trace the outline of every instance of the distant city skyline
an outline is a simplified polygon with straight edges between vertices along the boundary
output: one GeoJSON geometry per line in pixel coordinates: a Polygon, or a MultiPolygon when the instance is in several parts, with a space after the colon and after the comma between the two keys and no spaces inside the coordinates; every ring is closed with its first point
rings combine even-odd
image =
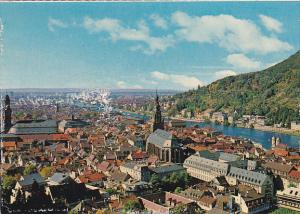
{"type": "Polygon", "coordinates": [[[209,2],[169,3],[165,2],[155,3],[61,3],[0,3],[0,17],[4,27],[1,33],[3,45],[3,51],[0,61],[1,76],[0,81],[1,88],[99,88],[124,89],[162,89],[185,90],[208,84],[223,77],[248,72],[259,71],[283,60],[300,49],[300,2],[209,2]]]}

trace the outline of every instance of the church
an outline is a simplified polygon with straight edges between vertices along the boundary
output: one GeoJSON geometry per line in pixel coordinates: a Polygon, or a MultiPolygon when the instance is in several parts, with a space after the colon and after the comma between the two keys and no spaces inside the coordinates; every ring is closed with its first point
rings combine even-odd
{"type": "Polygon", "coordinates": [[[12,118],[11,114],[12,116],[12,111],[10,105],[10,99],[8,95],[6,95],[4,103],[4,130],[1,130],[1,132],[7,133],[10,129],[12,126],[12,119],[10,118],[12,118]]]}
{"type": "Polygon", "coordinates": [[[154,116],[153,129],[153,133],[151,133],[147,139],[146,146],[146,150],[149,154],[156,155],[161,161],[177,163],[182,163],[184,157],[183,156],[183,152],[177,139],[170,133],[164,130],[164,120],[162,117],[159,101],[159,97],[156,93],[156,111],[154,116]]]}

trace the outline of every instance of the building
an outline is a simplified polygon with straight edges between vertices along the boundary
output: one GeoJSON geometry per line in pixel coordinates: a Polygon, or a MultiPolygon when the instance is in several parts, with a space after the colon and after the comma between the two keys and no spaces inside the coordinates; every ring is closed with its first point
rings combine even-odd
{"type": "Polygon", "coordinates": [[[185,120],[173,119],[169,122],[169,126],[172,127],[178,127],[176,128],[186,127],[186,121],[185,120]]]}
{"type": "Polygon", "coordinates": [[[273,192],[274,186],[273,181],[271,177],[265,174],[235,167],[230,167],[229,171],[226,177],[227,180],[230,185],[233,185],[242,184],[246,186],[249,186],[253,188],[259,193],[266,197],[267,199],[271,199],[273,196],[273,192]]]}
{"type": "Polygon", "coordinates": [[[173,209],[180,204],[185,205],[186,205],[187,208],[186,213],[195,213],[195,210],[199,208],[197,204],[194,201],[182,196],[168,192],[162,192],[158,193],[155,193],[139,197],[142,203],[144,208],[152,213],[161,213],[166,214],[173,213],[173,209]]]}
{"type": "Polygon", "coordinates": [[[277,200],[278,206],[283,207],[294,210],[300,212],[300,188],[290,187],[282,191],[277,191],[276,197],[277,195],[277,200]]]}
{"type": "Polygon", "coordinates": [[[57,126],[57,122],[54,120],[22,120],[17,122],[10,128],[9,132],[10,134],[23,135],[42,134],[53,134],[58,132],[57,126]]]}
{"type": "Polygon", "coordinates": [[[20,190],[21,192],[25,194],[26,198],[30,195],[31,190],[34,183],[36,182],[38,186],[43,186],[47,183],[46,182],[42,176],[38,173],[34,173],[26,176],[21,176],[20,180],[16,183],[15,187],[12,191],[12,195],[10,197],[10,202],[13,203],[15,202],[17,196],[17,192],[20,190]]]}
{"type": "Polygon", "coordinates": [[[183,166],[187,169],[187,173],[191,176],[201,180],[209,182],[210,181],[219,176],[224,176],[228,173],[229,166],[228,164],[209,159],[201,157],[197,154],[196,154],[187,158],[184,162],[183,166]]]}
{"type": "Polygon", "coordinates": [[[69,183],[69,182],[71,179],[72,178],[68,175],[70,174],[57,172],[52,175],[52,176],[47,179],[47,182],[48,186],[56,185],[60,185],[69,183]]]}
{"type": "Polygon", "coordinates": [[[85,127],[89,125],[89,123],[81,120],[80,119],[76,119],[72,118],[71,120],[61,120],[63,121],[59,122],[58,127],[59,132],[65,133],[64,132],[69,128],[80,128],[85,127]]]}
{"type": "Polygon", "coordinates": [[[162,179],[163,177],[170,176],[174,173],[178,174],[186,171],[186,169],[182,166],[178,164],[174,164],[173,163],[169,164],[165,164],[153,167],[149,167],[150,172],[151,174],[155,174],[160,178],[162,179]]]}
{"type": "Polygon", "coordinates": [[[154,116],[153,131],[154,132],[158,129],[159,129],[163,130],[164,128],[164,119],[162,118],[160,106],[159,102],[159,98],[156,92],[156,111],[154,116]]]}
{"type": "Polygon", "coordinates": [[[64,202],[67,207],[74,207],[78,202],[83,201],[92,201],[95,203],[99,202],[101,198],[100,191],[97,189],[88,189],[85,185],[84,183],[77,183],[73,181],[70,182],[66,184],[56,185],[46,187],[46,193],[51,199],[52,203],[59,203],[63,197],[64,201],[64,202]]]}
{"type": "Polygon", "coordinates": [[[187,170],[188,174],[196,178],[207,182],[211,181],[217,177],[221,176],[225,176],[228,184],[232,185],[236,185],[241,184],[252,187],[259,193],[263,195],[267,198],[272,198],[273,194],[273,181],[270,176],[257,172],[232,166],[232,164],[236,165],[236,161],[226,163],[202,157],[198,154],[196,154],[191,156],[185,160],[183,165],[187,170]]]}
{"type": "Polygon", "coordinates": [[[291,122],[291,130],[298,131],[300,131],[300,121],[295,121],[291,122]]]}
{"type": "Polygon", "coordinates": [[[120,166],[120,171],[129,175],[134,179],[140,181],[149,181],[150,179],[150,172],[147,165],[145,164],[132,161],[133,162],[127,162],[120,166]]]}
{"type": "Polygon", "coordinates": [[[11,117],[12,113],[12,111],[10,107],[10,99],[8,95],[6,95],[4,105],[5,105],[4,108],[4,132],[7,133],[11,127],[12,125],[11,117]]]}
{"type": "Polygon", "coordinates": [[[230,196],[234,199],[234,203],[239,205],[241,212],[244,213],[252,214],[259,213],[268,213],[268,211],[272,206],[271,202],[265,198],[262,194],[257,193],[255,190],[250,187],[242,185],[238,186],[239,191],[237,195],[234,195],[230,196]]]}
{"type": "Polygon", "coordinates": [[[272,171],[273,174],[281,176],[282,178],[286,178],[290,172],[294,169],[296,168],[290,165],[274,162],[267,162],[267,163],[262,166],[267,169],[272,171]]]}
{"type": "Polygon", "coordinates": [[[227,114],[222,112],[214,112],[212,115],[212,119],[213,121],[217,121],[222,123],[226,121],[224,120],[227,120],[227,114]]]}
{"type": "Polygon", "coordinates": [[[183,160],[183,152],[176,138],[170,133],[166,131],[159,129],[158,129],[151,133],[147,139],[146,146],[146,150],[149,154],[153,154],[157,156],[158,156],[161,161],[177,163],[181,163],[183,160]]]}

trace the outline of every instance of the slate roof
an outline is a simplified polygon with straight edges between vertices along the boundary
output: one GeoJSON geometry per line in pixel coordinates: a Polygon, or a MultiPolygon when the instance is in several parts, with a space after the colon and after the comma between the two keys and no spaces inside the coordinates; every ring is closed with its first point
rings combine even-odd
{"type": "Polygon", "coordinates": [[[229,185],[225,177],[226,176],[220,176],[216,177],[213,181],[214,184],[219,185],[224,187],[228,187],[229,185]]]}
{"type": "Polygon", "coordinates": [[[168,165],[163,165],[156,167],[152,167],[149,169],[155,173],[159,174],[164,173],[169,173],[177,171],[185,170],[186,169],[182,166],[177,164],[166,164],[168,165]]]}
{"type": "Polygon", "coordinates": [[[38,173],[34,173],[23,177],[23,179],[19,181],[19,183],[22,187],[25,186],[32,185],[34,182],[35,181],[40,185],[44,184],[45,182],[45,181],[42,176],[38,173]]]}
{"type": "Polygon", "coordinates": [[[221,152],[219,158],[219,160],[224,160],[222,161],[230,162],[235,161],[240,159],[240,156],[228,153],[221,152]]]}
{"type": "Polygon", "coordinates": [[[54,120],[27,120],[25,121],[19,121],[13,126],[11,128],[9,132],[9,133],[16,134],[46,134],[57,133],[57,122],[54,120]]]}
{"type": "Polygon", "coordinates": [[[207,150],[202,150],[204,151],[198,151],[196,154],[201,157],[212,160],[218,161],[220,156],[220,153],[218,152],[211,152],[207,150]]]}
{"type": "Polygon", "coordinates": [[[148,143],[151,143],[158,146],[159,147],[172,147],[177,146],[177,141],[173,138],[172,134],[166,131],[159,129],[157,129],[157,130],[149,135],[148,139],[147,140],[148,143]],[[167,143],[170,142],[171,142],[171,144],[167,143]]]}
{"type": "Polygon", "coordinates": [[[57,183],[61,183],[62,182],[69,177],[69,175],[65,173],[54,173],[49,179],[49,180],[57,183]]]}
{"type": "Polygon", "coordinates": [[[75,128],[84,127],[90,125],[88,122],[80,120],[81,119],[76,119],[72,120],[64,120],[59,123],[59,126],[64,126],[64,128],[75,128]]]}
{"type": "Polygon", "coordinates": [[[57,122],[54,120],[26,120],[22,121],[18,121],[13,127],[24,128],[37,128],[44,127],[42,128],[49,127],[55,127],[57,126],[57,122]]]}
{"type": "Polygon", "coordinates": [[[184,161],[184,165],[190,167],[188,166],[195,168],[205,171],[210,172],[211,170],[215,171],[216,170],[220,170],[224,172],[225,173],[227,173],[229,165],[226,163],[224,163],[209,159],[202,157],[201,157],[198,155],[193,155],[189,157],[184,161]]]}
{"type": "Polygon", "coordinates": [[[251,184],[261,186],[268,177],[266,174],[258,173],[260,172],[251,171],[235,167],[231,167],[227,176],[233,177],[242,182],[250,183],[251,184]]]}

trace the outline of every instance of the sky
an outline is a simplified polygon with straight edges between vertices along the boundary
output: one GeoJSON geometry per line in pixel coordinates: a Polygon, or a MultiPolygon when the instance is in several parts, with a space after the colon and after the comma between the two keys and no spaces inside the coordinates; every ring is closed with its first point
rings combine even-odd
{"type": "Polygon", "coordinates": [[[186,90],[200,86],[206,85],[218,79],[243,73],[261,70],[280,62],[300,49],[300,2],[206,2],[170,3],[164,2],[132,3],[104,3],[61,3],[0,3],[1,32],[0,81],[0,88],[100,88],[141,89],[165,89],[186,90]]]}

